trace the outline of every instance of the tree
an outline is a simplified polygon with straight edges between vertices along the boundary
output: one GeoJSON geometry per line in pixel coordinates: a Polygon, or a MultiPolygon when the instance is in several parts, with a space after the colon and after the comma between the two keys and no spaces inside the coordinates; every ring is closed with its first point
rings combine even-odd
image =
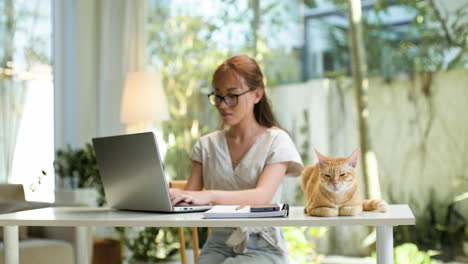
{"type": "Polygon", "coordinates": [[[368,120],[370,114],[367,103],[368,97],[368,90],[367,67],[361,17],[362,9],[360,0],[348,0],[349,26],[349,34],[352,75],[356,98],[356,102],[358,114],[358,119],[359,137],[362,155],[361,161],[362,167],[366,198],[379,198],[381,197],[377,166],[377,162],[371,143],[368,120]]]}
{"type": "Polygon", "coordinates": [[[260,23],[260,19],[261,15],[260,11],[260,4],[259,0],[250,0],[250,5],[253,12],[253,18],[251,22],[252,33],[253,39],[253,47],[252,49],[253,57],[256,57],[258,52],[258,34],[260,23]]]}
{"type": "Polygon", "coordinates": [[[149,35],[149,54],[150,64],[156,67],[163,77],[163,82],[169,105],[170,120],[163,124],[164,139],[168,144],[168,151],[164,161],[172,179],[186,179],[190,173],[191,163],[189,155],[196,140],[202,135],[216,128],[217,124],[213,107],[209,104],[206,96],[211,90],[211,75],[218,63],[226,57],[226,53],[219,50],[212,39],[214,33],[218,28],[214,25],[198,17],[175,16],[160,19],[156,14],[152,19],[149,35]]]}
{"type": "MultiPolygon", "coordinates": [[[[446,2],[429,0],[404,0],[394,1],[378,0],[371,9],[366,9],[362,19],[362,23],[368,69],[368,76],[375,76],[382,77],[387,81],[391,81],[403,73],[411,77],[418,73],[433,72],[441,70],[449,70],[466,67],[468,63],[468,41],[465,37],[468,33],[468,22],[465,18],[468,14],[468,5],[459,4],[458,8],[449,13],[441,6],[446,2]],[[405,12],[405,17],[397,27],[387,23],[389,12],[396,6],[402,8],[405,12]]],[[[330,44],[329,53],[340,55],[333,58],[334,71],[341,75],[349,73],[350,60],[346,54],[349,49],[346,39],[349,29],[346,25],[330,24],[327,29],[328,39],[330,44]]],[[[333,0],[332,2],[336,7],[341,6],[343,0],[333,0]]]]}

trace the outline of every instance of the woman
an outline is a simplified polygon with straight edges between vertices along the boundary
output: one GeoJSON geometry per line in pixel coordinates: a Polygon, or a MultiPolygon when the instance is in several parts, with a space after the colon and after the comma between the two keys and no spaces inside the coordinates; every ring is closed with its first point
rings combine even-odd
{"type": "MultiPolygon", "coordinates": [[[[296,176],[300,174],[303,168],[302,162],[294,144],[286,132],[280,129],[274,117],[268,100],[266,96],[262,72],[254,59],[244,55],[238,55],[228,59],[216,69],[212,82],[215,91],[209,95],[209,101],[216,107],[222,118],[225,128],[201,137],[194,147],[191,157],[193,165],[185,190],[170,189],[172,204],[183,202],[199,205],[210,203],[228,205],[245,205],[278,203],[281,195],[283,177],[287,174],[296,176]]],[[[213,228],[210,236],[202,249],[198,260],[198,264],[221,263],[287,263],[286,249],[281,229],[270,227],[244,227],[242,228],[213,228]]]]}

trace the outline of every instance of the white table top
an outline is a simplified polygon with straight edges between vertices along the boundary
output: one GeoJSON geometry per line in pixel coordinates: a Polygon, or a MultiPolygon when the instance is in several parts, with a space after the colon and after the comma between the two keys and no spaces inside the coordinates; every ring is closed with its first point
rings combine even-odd
{"type": "Polygon", "coordinates": [[[12,225],[25,226],[127,226],[182,227],[229,227],[252,226],[330,226],[351,225],[380,226],[415,225],[415,218],[410,208],[406,205],[390,205],[389,210],[385,213],[373,212],[364,212],[356,216],[324,217],[314,217],[306,216],[303,211],[303,207],[290,207],[290,214],[288,218],[255,218],[233,219],[202,219],[202,213],[177,213],[169,214],[145,212],[119,211],[107,208],[79,207],[55,207],[38,209],[0,215],[0,226],[12,225]]]}

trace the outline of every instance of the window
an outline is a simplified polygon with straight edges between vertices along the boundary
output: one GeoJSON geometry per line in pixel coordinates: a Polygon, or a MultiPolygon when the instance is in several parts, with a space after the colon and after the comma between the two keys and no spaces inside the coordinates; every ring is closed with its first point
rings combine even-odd
{"type": "Polygon", "coordinates": [[[179,106],[171,110],[171,120],[164,124],[164,141],[169,143],[164,162],[170,175],[183,178],[190,173],[191,163],[189,156],[191,148],[199,136],[220,126],[206,95],[212,91],[210,81],[215,67],[228,57],[237,54],[245,54],[255,57],[263,69],[268,88],[281,84],[300,81],[300,61],[298,57],[300,42],[300,9],[298,1],[253,1],[259,4],[250,6],[248,1],[165,1],[149,0],[147,12],[147,68],[159,71],[162,76],[169,105],[179,106]],[[254,16],[258,22],[252,23],[254,16]]]}
{"type": "MultiPolygon", "coordinates": [[[[7,62],[7,66],[11,68],[15,77],[25,81],[26,91],[22,112],[22,117],[19,128],[13,162],[12,173],[8,181],[12,183],[20,183],[24,185],[27,199],[32,200],[52,201],[54,180],[53,173],[54,145],[53,104],[53,87],[51,61],[52,22],[51,16],[52,2],[39,0],[24,0],[20,1],[1,0],[2,13],[12,9],[10,20],[15,21],[15,26],[8,29],[7,18],[2,19],[1,24],[6,30],[0,33],[5,37],[14,32],[11,57],[11,62],[7,62]],[[43,178],[42,182],[36,192],[32,192],[30,188],[31,184],[35,183],[41,174],[41,170],[46,171],[49,176],[43,178]]],[[[8,52],[2,51],[4,57],[8,52]]]]}

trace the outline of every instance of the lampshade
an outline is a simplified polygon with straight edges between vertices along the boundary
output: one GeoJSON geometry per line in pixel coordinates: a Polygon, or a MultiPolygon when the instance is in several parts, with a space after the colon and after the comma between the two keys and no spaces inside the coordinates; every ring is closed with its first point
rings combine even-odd
{"type": "Polygon", "coordinates": [[[155,72],[129,72],[126,77],[122,98],[121,113],[120,118],[122,123],[127,124],[139,123],[143,122],[169,120],[169,114],[167,106],[167,102],[163,88],[162,82],[159,74],[155,72]]]}

